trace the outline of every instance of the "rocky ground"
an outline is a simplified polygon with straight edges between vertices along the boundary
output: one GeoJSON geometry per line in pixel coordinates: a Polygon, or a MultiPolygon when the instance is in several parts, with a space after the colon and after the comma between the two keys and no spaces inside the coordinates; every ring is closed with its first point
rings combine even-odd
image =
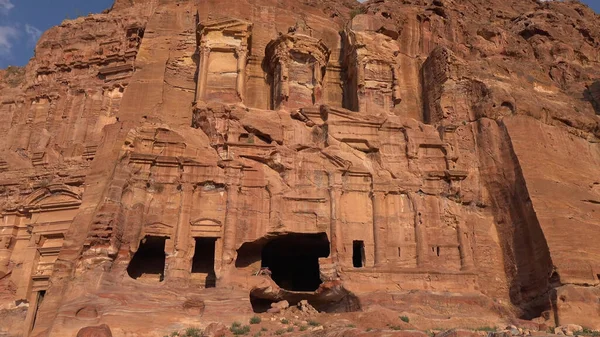
{"type": "MultiPolygon", "coordinates": [[[[570,324],[554,327],[529,321],[513,320],[507,324],[499,324],[495,326],[484,326],[465,328],[448,329],[434,328],[424,330],[411,322],[410,314],[399,313],[388,310],[375,310],[364,312],[329,314],[319,312],[304,300],[296,306],[290,307],[286,300],[273,305],[269,312],[261,314],[255,314],[246,321],[235,321],[229,324],[213,322],[202,328],[198,326],[183,327],[168,334],[163,337],[198,337],[251,336],[255,337],[282,336],[357,337],[379,336],[394,337],[468,337],[553,336],[600,336],[600,331],[588,329],[578,325],[570,324]]],[[[97,332],[110,330],[105,326],[95,328],[97,332]]],[[[77,337],[90,337],[82,334],[77,337]]]]}

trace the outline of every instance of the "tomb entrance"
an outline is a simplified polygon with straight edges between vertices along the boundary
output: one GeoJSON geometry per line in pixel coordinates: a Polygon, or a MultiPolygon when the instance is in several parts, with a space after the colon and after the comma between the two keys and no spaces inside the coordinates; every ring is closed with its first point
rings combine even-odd
{"type": "Polygon", "coordinates": [[[127,269],[127,272],[130,277],[134,279],[141,279],[147,281],[152,281],[161,282],[164,280],[165,260],[166,256],[165,251],[165,245],[167,237],[145,236],[140,242],[139,248],[135,253],[127,269]]]}
{"type": "Polygon", "coordinates": [[[262,262],[261,264],[263,268],[269,268],[273,281],[280,287],[286,290],[293,291],[316,291],[322,282],[320,277],[319,258],[328,257],[330,252],[329,243],[326,233],[312,234],[303,234],[290,233],[275,238],[271,240],[263,247],[261,255],[262,262]]]}
{"type": "Polygon", "coordinates": [[[205,287],[208,288],[215,287],[216,285],[215,262],[214,264],[215,255],[216,238],[199,237],[195,239],[195,248],[192,263],[192,277],[199,276],[205,278],[205,287]]]}

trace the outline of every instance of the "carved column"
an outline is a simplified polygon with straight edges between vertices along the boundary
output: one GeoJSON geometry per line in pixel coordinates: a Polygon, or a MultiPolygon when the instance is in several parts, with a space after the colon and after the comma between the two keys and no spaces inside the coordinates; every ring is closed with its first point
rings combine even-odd
{"type": "Polygon", "coordinates": [[[413,193],[408,195],[413,202],[414,209],[415,215],[415,237],[417,249],[417,267],[420,268],[426,267],[428,258],[428,251],[426,235],[425,230],[425,225],[423,224],[421,211],[423,209],[421,201],[416,199],[413,193]]]}
{"type": "Polygon", "coordinates": [[[332,260],[337,263],[339,263],[339,247],[343,245],[340,220],[340,208],[338,203],[341,199],[342,194],[341,175],[336,172],[329,172],[329,186],[330,208],[330,245],[332,260]]]}
{"type": "Polygon", "coordinates": [[[402,99],[401,97],[400,78],[399,70],[395,66],[391,65],[391,67],[393,78],[392,98],[393,100],[394,106],[400,103],[402,99]]]}
{"type": "Polygon", "coordinates": [[[246,73],[247,56],[248,52],[247,50],[247,46],[243,45],[238,49],[236,50],[237,56],[237,76],[236,89],[239,97],[242,102],[244,102],[245,93],[246,73]]]}
{"type": "Polygon", "coordinates": [[[273,108],[277,109],[283,106],[284,108],[289,96],[289,85],[288,81],[289,77],[289,72],[286,61],[279,64],[279,76],[277,80],[279,81],[278,86],[278,92],[274,92],[273,95],[274,102],[273,103],[273,108]]]}
{"type": "Polygon", "coordinates": [[[0,236],[0,277],[2,277],[8,273],[9,269],[9,265],[11,257],[15,244],[13,244],[13,241],[16,241],[14,237],[13,228],[15,225],[16,215],[12,214],[5,214],[0,216],[0,220],[3,224],[0,224],[0,233],[3,233],[3,236],[0,236]]]}
{"type": "Polygon", "coordinates": [[[473,258],[472,253],[471,241],[469,237],[469,233],[466,229],[466,224],[459,224],[457,227],[457,232],[459,244],[459,248],[461,261],[461,271],[470,271],[474,269],[474,262],[473,258]]]}
{"type": "Polygon", "coordinates": [[[374,263],[376,267],[380,266],[386,262],[386,241],[387,222],[386,215],[385,192],[381,191],[374,191],[372,194],[373,220],[374,255],[374,263]]]}
{"type": "Polygon", "coordinates": [[[241,169],[236,167],[229,167],[225,169],[228,177],[227,188],[227,212],[225,222],[223,245],[223,265],[229,265],[234,261],[236,254],[238,206],[238,202],[240,185],[239,177],[241,174],[241,169]]]}
{"type": "MultiPolygon", "coordinates": [[[[175,245],[176,257],[173,258],[173,264],[169,266],[169,277],[184,277],[188,276],[191,269],[189,265],[189,256],[191,252],[190,237],[190,214],[193,197],[193,187],[189,184],[182,184],[181,192],[180,211],[177,226],[175,241],[175,245]]],[[[166,246],[164,250],[168,250],[166,246]]]]}
{"type": "Polygon", "coordinates": [[[365,88],[365,74],[366,62],[356,61],[358,62],[356,77],[357,75],[357,86],[356,90],[357,100],[358,104],[357,105],[358,111],[365,112],[367,107],[366,103],[367,101],[365,98],[366,91],[365,88]]]}
{"type": "Polygon", "coordinates": [[[314,65],[313,74],[315,86],[313,90],[314,103],[320,103],[322,100],[323,92],[323,88],[322,84],[323,76],[321,68],[318,63],[314,65]]]}
{"type": "Polygon", "coordinates": [[[200,101],[204,98],[206,89],[207,78],[208,74],[208,65],[210,53],[210,48],[206,46],[200,46],[200,56],[199,63],[197,84],[196,93],[196,101],[200,101]]]}

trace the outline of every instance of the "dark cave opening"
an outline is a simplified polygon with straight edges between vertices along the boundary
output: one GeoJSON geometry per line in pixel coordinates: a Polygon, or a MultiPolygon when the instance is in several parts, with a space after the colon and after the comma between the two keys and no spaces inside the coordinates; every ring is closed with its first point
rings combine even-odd
{"type": "Polygon", "coordinates": [[[317,290],[322,282],[320,277],[319,258],[329,256],[330,251],[329,242],[325,233],[313,234],[303,234],[291,233],[276,237],[271,240],[263,247],[261,256],[263,268],[269,268],[273,281],[282,288],[291,291],[313,291],[317,290]]]}
{"type": "Polygon", "coordinates": [[[365,263],[365,252],[364,241],[355,241],[357,240],[353,241],[353,256],[352,258],[353,262],[353,266],[356,268],[360,268],[364,267],[365,263]]]}
{"type": "Polygon", "coordinates": [[[214,268],[215,250],[216,238],[206,238],[200,237],[195,239],[195,249],[192,264],[192,268],[191,273],[207,274],[205,284],[206,288],[216,287],[216,276],[214,268]]]}
{"type": "Polygon", "coordinates": [[[271,304],[276,303],[277,303],[277,301],[269,299],[262,298],[255,296],[251,291],[250,296],[250,302],[254,313],[265,313],[271,308],[271,304]]]}
{"type": "Polygon", "coordinates": [[[140,242],[139,248],[135,253],[127,269],[127,273],[131,278],[136,279],[140,278],[157,280],[161,283],[164,279],[165,259],[166,258],[165,249],[166,237],[145,236],[140,242]]]}

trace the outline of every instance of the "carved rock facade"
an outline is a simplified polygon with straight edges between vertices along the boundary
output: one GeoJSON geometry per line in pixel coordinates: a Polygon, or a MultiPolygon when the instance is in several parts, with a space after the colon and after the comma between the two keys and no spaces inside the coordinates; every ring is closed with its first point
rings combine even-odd
{"type": "Polygon", "coordinates": [[[591,23],[597,16],[581,5],[558,3],[516,5],[519,9],[495,13],[496,26],[465,22],[459,13],[469,11],[471,18],[492,9],[480,4],[470,8],[447,1],[373,1],[361,6],[363,14],[351,15],[353,5],[334,2],[279,4],[273,2],[117,0],[111,11],[63,23],[44,34],[20,84],[13,86],[4,81],[0,109],[6,136],[0,144],[0,306],[21,316],[18,305],[29,304],[26,318],[10,327],[16,336],[73,336],[83,327],[108,324],[114,335],[168,333],[178,323],[226,321],[268,310],[272,302],[306,300],[320,311],[335,313],[377,308],[413,312],[428,326],[482,326],[517,317],[551,325],[576,323],[600,329],[597,285],[600,281],[596,228],[600,219],[598,90],[600,33],[591,23]],[[576,19],[586,38],[572,42],[564,29],[576,19]],[[528,13],[511,19],[520,10],[528,13]]]}

